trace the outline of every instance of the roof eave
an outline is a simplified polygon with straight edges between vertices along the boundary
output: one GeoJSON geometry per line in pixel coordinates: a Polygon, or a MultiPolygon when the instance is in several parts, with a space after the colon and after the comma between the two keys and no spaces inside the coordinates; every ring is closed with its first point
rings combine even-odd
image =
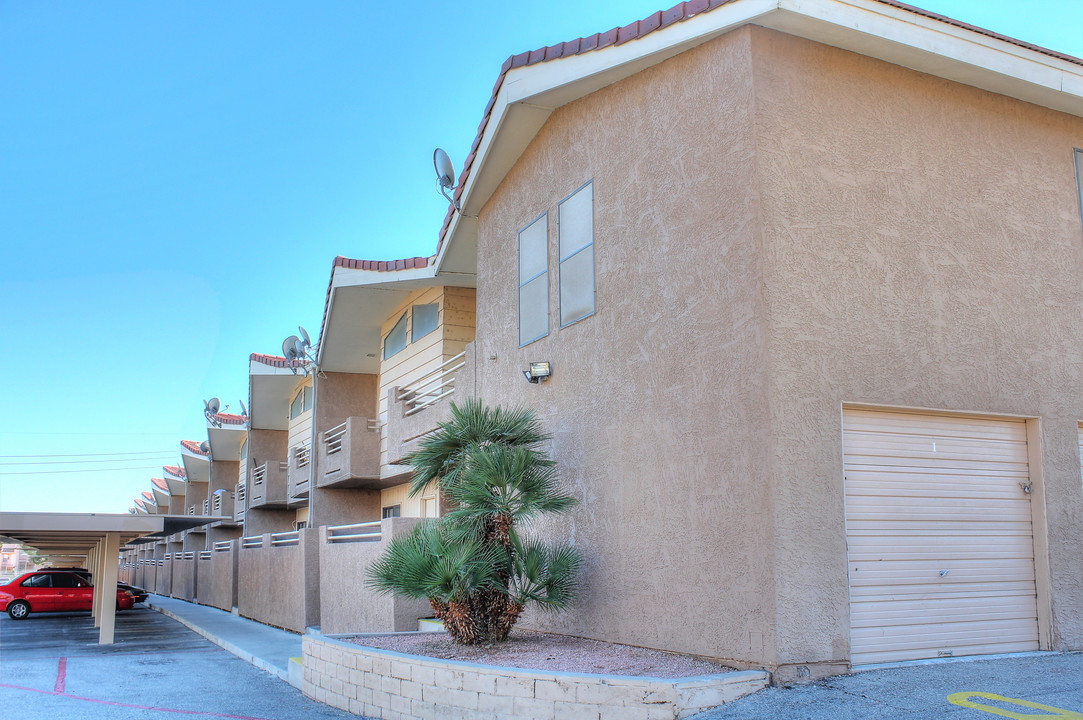
{"type": "Polygon", "coordinates": [[[552,113],[560,107],[743,25],[755,24],[1063,112],[1083,116],[1083,68],[1078,63],[896,5],[873,0],[740,0],[716,8],[622,44],[505,71],[459,196],[462,210],[452,214],[434,263],[436,273],[476,273],[477,219],[479,212],[552,113]]]}

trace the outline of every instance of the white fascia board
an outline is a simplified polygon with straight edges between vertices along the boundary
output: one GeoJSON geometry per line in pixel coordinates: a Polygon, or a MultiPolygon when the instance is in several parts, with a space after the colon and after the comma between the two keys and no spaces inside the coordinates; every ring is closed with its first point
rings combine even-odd
{"type": "MultiPolygon", "coordinates": [[[[746,24],[756,24],[1064,112],[1083,116],[1083,66],[911,11],[870,0],[741,0],[651,33],[639,39],[579,55],[517,68],[505,74],[460,199],[464,213],[476,216],[554,109],[746,24]]],[[[455,212],[434,267],[441,272],[455,244],[475,244],[478,223],[455,212]]]]}
{"type": "Polygon", "coordinates": [[[250,376],[274,376],[295,375],[289,368],[271,366],[254,360],[250,360],[250,365],[249,372],[250,376]]]}
{"type": "Polygon", "coordinates": [[[198,463],[209,464],[209,457],[207,456],[192,452],[182,446],[181,454],[183,463],[187,472],[189,462],[194,464],[198,463]]]}

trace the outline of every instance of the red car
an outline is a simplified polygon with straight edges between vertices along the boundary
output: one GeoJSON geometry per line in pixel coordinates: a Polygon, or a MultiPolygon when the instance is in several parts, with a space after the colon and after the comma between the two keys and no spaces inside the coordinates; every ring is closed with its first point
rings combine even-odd
{"type": "MultiPolygon", "coordinates": [[[[28,573],[11,580],[7,585],[0,585],[0,611],[6,610],[11,618],[17,620],[24,619],[32,612],[54,612],[92,610],[93,588],[86,580],[70,572],[42,570],[28,573]]],[[[131,592],[117,589],[117,610],[131,609],[135,603],[131,592]]]]}

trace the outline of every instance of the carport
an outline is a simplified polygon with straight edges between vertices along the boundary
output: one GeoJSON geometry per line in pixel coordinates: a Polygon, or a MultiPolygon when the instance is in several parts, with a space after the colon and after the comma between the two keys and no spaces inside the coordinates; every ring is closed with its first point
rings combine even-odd
{"type": "Polygon", "coordinates": [[[99,630],[99,644],[113,644],[120,548],[129,543],[166,536],[218,520],[212,517],[129,514],[19,513],[0,513],[0,537],[35,548],[45,555],[84,557],[94,578],[93,618],[99,630]]]}

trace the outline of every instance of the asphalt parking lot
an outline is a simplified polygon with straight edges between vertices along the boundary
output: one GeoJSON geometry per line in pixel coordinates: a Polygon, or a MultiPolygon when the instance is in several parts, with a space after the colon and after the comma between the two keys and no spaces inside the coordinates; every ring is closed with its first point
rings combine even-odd
{"type": "Polygon", "coordinates": [[[956,660],[861,672],[788,688],[772,687],[694,717],[698,720],[925,720],[933,718],[949,718],[953,720],[992,720],[998,716],[1020,720],[1083,720],[1083,653],[1043,654],[983,660],[956,660]]]}
{"type": "Polygon", "coordinates": [[[60,717],[84,720],[155,720],[180,717],[249,720],[337,719],[358,717],[310,700],[287,683],[230,654],[175,621],[142,606],[118,614],[115,645],[97,646],[97,632],[88,613],[37,614],[19,622],[0,617],[0,714],[22,720],[55,720],[60,717]]]}

